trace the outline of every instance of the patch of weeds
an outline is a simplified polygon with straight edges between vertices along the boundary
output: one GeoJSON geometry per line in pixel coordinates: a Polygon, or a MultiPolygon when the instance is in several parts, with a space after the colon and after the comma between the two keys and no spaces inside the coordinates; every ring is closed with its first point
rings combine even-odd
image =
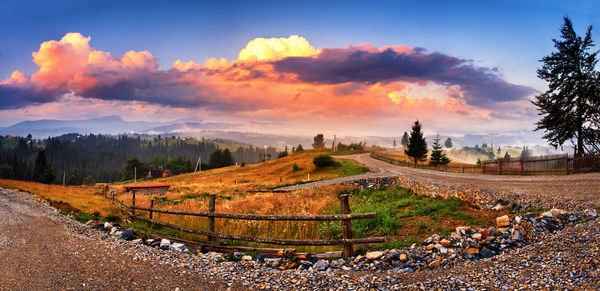
{"type": "Polygon", "coordinates": [[[121,224],[120,223],[122,222],[121,217],[118,216],[113,214],[109,214],[103,218],[103,220],[114,224],[115,223],[121,224]]]}
{"type": "Polygon", "coordinates": [[[358,237],[362,237],[366,235],[376,233],[385,235],[395,233],[399,228],[403,226],[402,222],[396,219],[394,211],[388,206],[384,204],[361,204],[352,211],[358,213],[377,212],[377,218],[356,220],[352,222],[353,233],[358,237]]]}
{"type": "Polygon", "coordinates": [[[195,199],[201,197],[201,195],[200,194],[192,193],[188,193],[190,194],[186,194],[180,197],[180,198],[182,201],[190,199],[195,199]]]}
{"type": "Polygon", "coordinates": [[[318,234],[321,239],[341,239],[342,235],[342,230],[341,223],[338,221],[324,221],[319,224],[318,234]]]}
{"type": "Polygon", "coordinates": [[[73,217],[73,219],[79,222],[84,223],[85,223],[90,220],[96,221],[99,220],[100,216],[100,214],[99,212],[95,212],[91,214],[82,211],[78,213],[76,213],[73,217]]]}
{"type": "Polygon", "coordinates": [[[293,167],[293,171],[296,172],[301,170],[301,168],[296,164],[298,163],[294,163],[292,169],[293,167]]]}
{"type": "Polygon", "coordinates": [[[426,230],[428,227],[427,223],[424,221],[416,221],[414,224],[416,228],[420,231],[426,230]]]}

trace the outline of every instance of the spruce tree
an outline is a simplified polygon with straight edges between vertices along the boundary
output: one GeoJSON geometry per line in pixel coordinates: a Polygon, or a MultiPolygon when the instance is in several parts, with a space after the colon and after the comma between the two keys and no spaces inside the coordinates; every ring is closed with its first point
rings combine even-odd
{"type": "Polygon", "coordinates": [[[600,98],[599,73],[595,70],[598,51],[591,51],[594,44],[592,38],[592,25],[588,27],[584,38],[577,35],[569,18],[565,16],[561,31],[561,40],[553,39],[554,46],[557,50],[542,59],[543,65],[537,72],[538,77],[548,82],[548,90],[537,96],[532,103],[537,106],[538,114],[542,116],[541,120],[536,123],[536,130],[543,130],[548,143],[556,148],[563,145],[566,141],[571,141],[574,145],[576,155],[582,155],[587,152],[599,151],[600,131],[600,98]]]}
{"type": "Polygon", "coordinates": [[[453,144],[451,139],[449,136],[445,141],[445,147],[448,148],[452,148],[453,144]]]}
{"type": "Polygon", "coordinates": [[[426,160],[428,150],[426,141],[421,130],[421,125],[418,120],[417,120],[412,127],[412,130],[409,138],[408,139],[407,147],[404,153],[413,159],[415,165],[420,161],[426,160]]]}
{"type": "Polygon", "coordinates": [[[442,149],[442,145],[440,144],[440,140],[439,133],[434,140],[432,147],[433,147],[430,158],[430,165],[435,165],[433,166],[441,165],[445,165],[449,163],[451,161],[443,151],[442,149]]]}
{"type": "Polygon", "coordinates": [[[409,136],[407,132],[404,132],[404,134],[401,140],[401,145],[406,149],[408,145],[409,140],[409,136]]]}

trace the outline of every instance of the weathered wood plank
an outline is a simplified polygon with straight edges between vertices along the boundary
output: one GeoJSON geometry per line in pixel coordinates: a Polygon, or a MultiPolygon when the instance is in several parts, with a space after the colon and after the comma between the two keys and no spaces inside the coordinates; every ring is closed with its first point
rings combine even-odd
{"type": "Polygon", "coordinates": [[[378,213],[365,213],[343,214],[319,215],[270,215],[246,214],[224,213],[199,212],[191,211],[151,208],[136,206],[131,206],[132,209],[164,213],[170,214],[185,215],[207,217],[234,219],[243,220],[257,220],[278,221],[282,220],[295,221],[335,221],[342,220],[365,219],[376,218],[378,213]]]}
{"type": "Polygon", "coordinates": [[[284,245],[293,245],[300,246],[304,245],[309,246],[317,246],[338,245],[355,244],[378,243],[385,242],[385,238],[381,237],[350,239],[324,240],[295,240],[271,238],[257,237],[252,236],[218,233],[207,231],[188,228],[155,220],[151,220],[147,218],[138,216],[132,216],[136,219],[182,231],[216,238],[246,241],[269,244],[284,245]]]}

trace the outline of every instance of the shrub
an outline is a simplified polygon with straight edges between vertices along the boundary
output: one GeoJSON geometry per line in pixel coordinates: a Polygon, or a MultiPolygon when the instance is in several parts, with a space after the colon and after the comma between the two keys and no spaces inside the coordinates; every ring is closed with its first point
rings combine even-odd
{"type": "Polygon", "coordinates": [[[293,171],[299,171],[300,169],[300,167],[296,164],[298,163],[294,163],[293,166],[293,171]]]}
{"type": "Polygon", "coordinates": [[[318,168],[316,169],[332,166],[338,166],[341,164],[340,163],[335,161],[330,155],[320,155],[314,158],[313,159],[313,164],[318,168]]]}

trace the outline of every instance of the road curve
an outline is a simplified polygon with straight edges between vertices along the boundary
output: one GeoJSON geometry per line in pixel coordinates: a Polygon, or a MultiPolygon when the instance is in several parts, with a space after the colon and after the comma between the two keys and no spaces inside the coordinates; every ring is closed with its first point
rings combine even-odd
{"type": "Polygon", "coordinates": [[[431,170],[417,169],[390,164],[373,158],[368,153],[335,157],[341,159],[352,159],[372,169],[375,173],[370,173],[299,185],[281,188],[291,190],[304,189],[326,185],[338,184],[342,182],[373,176],[400,176],[417,180],[423,183],[449,186],[458,185],[472,185],[488,193],[496,195],[500,198],[506,198],[511,201],[516,200],[525,204],[537,204],[534,202],[542,202],[542,206],[549,208],[558,205],[569,208],[580,208],[595,207],[600,205],[600,173],[569,175],[519,176],[513,175],[494,175],[451,173],[431,170]]]}

